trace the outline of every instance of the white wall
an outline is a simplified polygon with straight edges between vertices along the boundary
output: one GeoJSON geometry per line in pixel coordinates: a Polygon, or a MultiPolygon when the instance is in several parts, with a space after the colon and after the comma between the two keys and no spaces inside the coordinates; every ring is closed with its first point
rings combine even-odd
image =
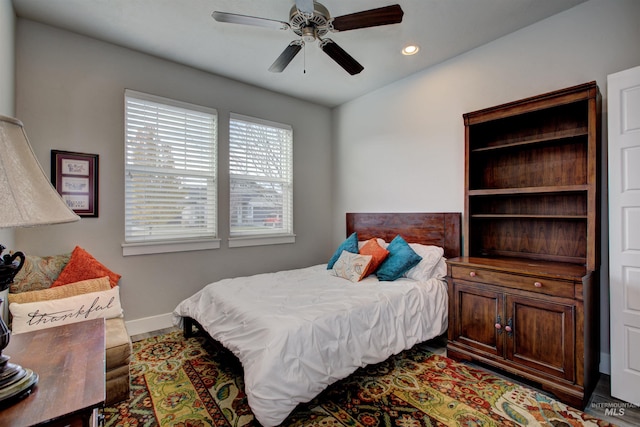
{"type": "MultiPolygon", "coordinates": [[[[464,211],[464,127],[462,117],[464,113],[590,81],[596,80],[603,97],[603,194],[606,194],[606,75],[640,64],[640,2],[633,0],[592,0],[439,65],[343,105],[334,111],[334,217],[338,218],[348,211],[464,211]]],[[[602,218],[601,333],[602,371],[608,372],[609,336],[608,313],[607,204],[603,196],[602,218]]],[[[344,225],[334,229],[334,244],[344,236],[344,225]]]]}
{"type": "Polygon", "coordinates": [[[207,283],[221,278],[310,265],[325,262],[332,252],[331,239],[332,218],[330,209],[331,171],[330,158],[331,111],[327,108],[209,74],[170,62],[34,22],[19,19],[17,25],[16,63],[17,67],[17,113],[23,122],[35,152],[46,172],[50,174],[50,149],[56,149],[99,154],[99,218],[84,218],[77,223],[19,230],[16,238],[22,250],[35,256],[69,252],[77,245],[83,247],[109,268],[122,275],[121,291],[126,320],[130,322],[171,312],[180,301],[196,292],[207,283]],[[294,224],[297,243],[279,245],[229,249],[225,239],[221,249],[181,253],[122,257],[124,219],[123,190],[123,93],[126,88],[216,108],[219,116],[219,232],[223,239],[228,238],[228,181],[227,172],[229,111],[293,125],[294,132],[294,224]]]}

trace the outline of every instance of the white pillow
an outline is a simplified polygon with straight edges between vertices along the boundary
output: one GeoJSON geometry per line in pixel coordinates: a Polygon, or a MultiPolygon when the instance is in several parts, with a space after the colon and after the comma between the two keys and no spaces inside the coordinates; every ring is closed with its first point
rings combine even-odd
{"type": "Polygon", "coordinates": [[[123,317],[123,311],[121,307],[119,293],[119,285],[113,288],[108,290],[83,294],[70,297],[50,300],[26,303],[10,303],[9,308],[13,317],[12,324],[12,333],[16,334],[69,324],[96,318],[108,318],[123,317]]]}
{"type": "MultiPolygon", "coordinates": [[[[419,263],[404,274],[405,277],[418,281],[425,281],[434,276],[434,270],[439,263],[443,259],[444,251],[443,247],[413,243],[408,244],[422,259],[419,263]]],[[[442,277],[446,276],[446,263],[445,266],[445,272],[442,277]]]]}
{"type": "Polygon", "coordinates": [[[445,279],[447,274],[447,269],[446,258],[442,257],[438,262],[434,268],[431,273],[431,277],[434,278],[441,279],[445,279]]]}
{"type": "Polygon", "coordinates": [[[333,267],[333,275],[347,279],[353,282],[359,282],[365,275],[368,267],[372,259],[372,255],[361,255],[348,252],[343,250],[340,256],[333,267]]]}
{"type": "MultiPolygon", "coordinates": [[[[376,238],[377,242],[379,246],[386,249],[389,244],[383,239],[381,238],[376,238]]],[[[360,250],[368,241],[369,240],[364,240],[366,241],[358,241],[358,249],[360,250]]]]}

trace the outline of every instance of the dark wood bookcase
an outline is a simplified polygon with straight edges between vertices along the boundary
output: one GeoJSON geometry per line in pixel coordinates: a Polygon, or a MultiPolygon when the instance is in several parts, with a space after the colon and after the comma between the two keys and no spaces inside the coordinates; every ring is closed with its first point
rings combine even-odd
{"type": "Polygon", "coordinates": [[[453,358],[479,361],[530,379],[572,405],[583,407],[597,379],[599,354],[598,294],[599,242],[599,173],[600,95],[596,83],[593,82],[465,114],[465,180],[464,257],[448,260],[449,304],[449,335],[448,354],[453,358]]]}

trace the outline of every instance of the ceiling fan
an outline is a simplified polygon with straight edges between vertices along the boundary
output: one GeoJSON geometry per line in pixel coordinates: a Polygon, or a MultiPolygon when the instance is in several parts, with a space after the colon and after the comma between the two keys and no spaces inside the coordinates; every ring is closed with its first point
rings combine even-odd
{"type": "Polygon", "coordinates": [[[352,76],[359,73],[365,68],[331,39],[323,37],[330,32],[339,32],[358,29],[400,23],[404,13],[398,4],[363,11],[332,18],[327,8],[323,5],[313,0],[296,0],[290,11],[289,22],[279,21],[265,18],[215,11],[213,12],[212,17],[219,22],[249,25],[282,30],[291,30],[300,38],[291,42],[269,68],[270,72],[282,72],[299,52],[305,44],[318,40],[321,49],[352,76]]]}

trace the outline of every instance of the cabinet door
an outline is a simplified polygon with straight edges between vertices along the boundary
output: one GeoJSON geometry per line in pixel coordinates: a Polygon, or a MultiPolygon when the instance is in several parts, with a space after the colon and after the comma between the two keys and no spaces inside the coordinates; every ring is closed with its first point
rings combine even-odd
{"type": "Polygon", "coordinates": [[[503,331],[502,327],[504,306],[502,293],[484,289],[482,284],[467,284],[454,281],[454,307],[455,313],[454,334],[454,340],[488,354],[503,357],[504,353],[503,344],[503,331]]]}
{"type": "Polygon", "coordinates": [[[506,358],[520,364],[551,375],[571,381],[575,380],[575,311],[573,306],[555,303],[539,299],[513,295],[506,295],[506,319],[505,324],[506,358]]]}

